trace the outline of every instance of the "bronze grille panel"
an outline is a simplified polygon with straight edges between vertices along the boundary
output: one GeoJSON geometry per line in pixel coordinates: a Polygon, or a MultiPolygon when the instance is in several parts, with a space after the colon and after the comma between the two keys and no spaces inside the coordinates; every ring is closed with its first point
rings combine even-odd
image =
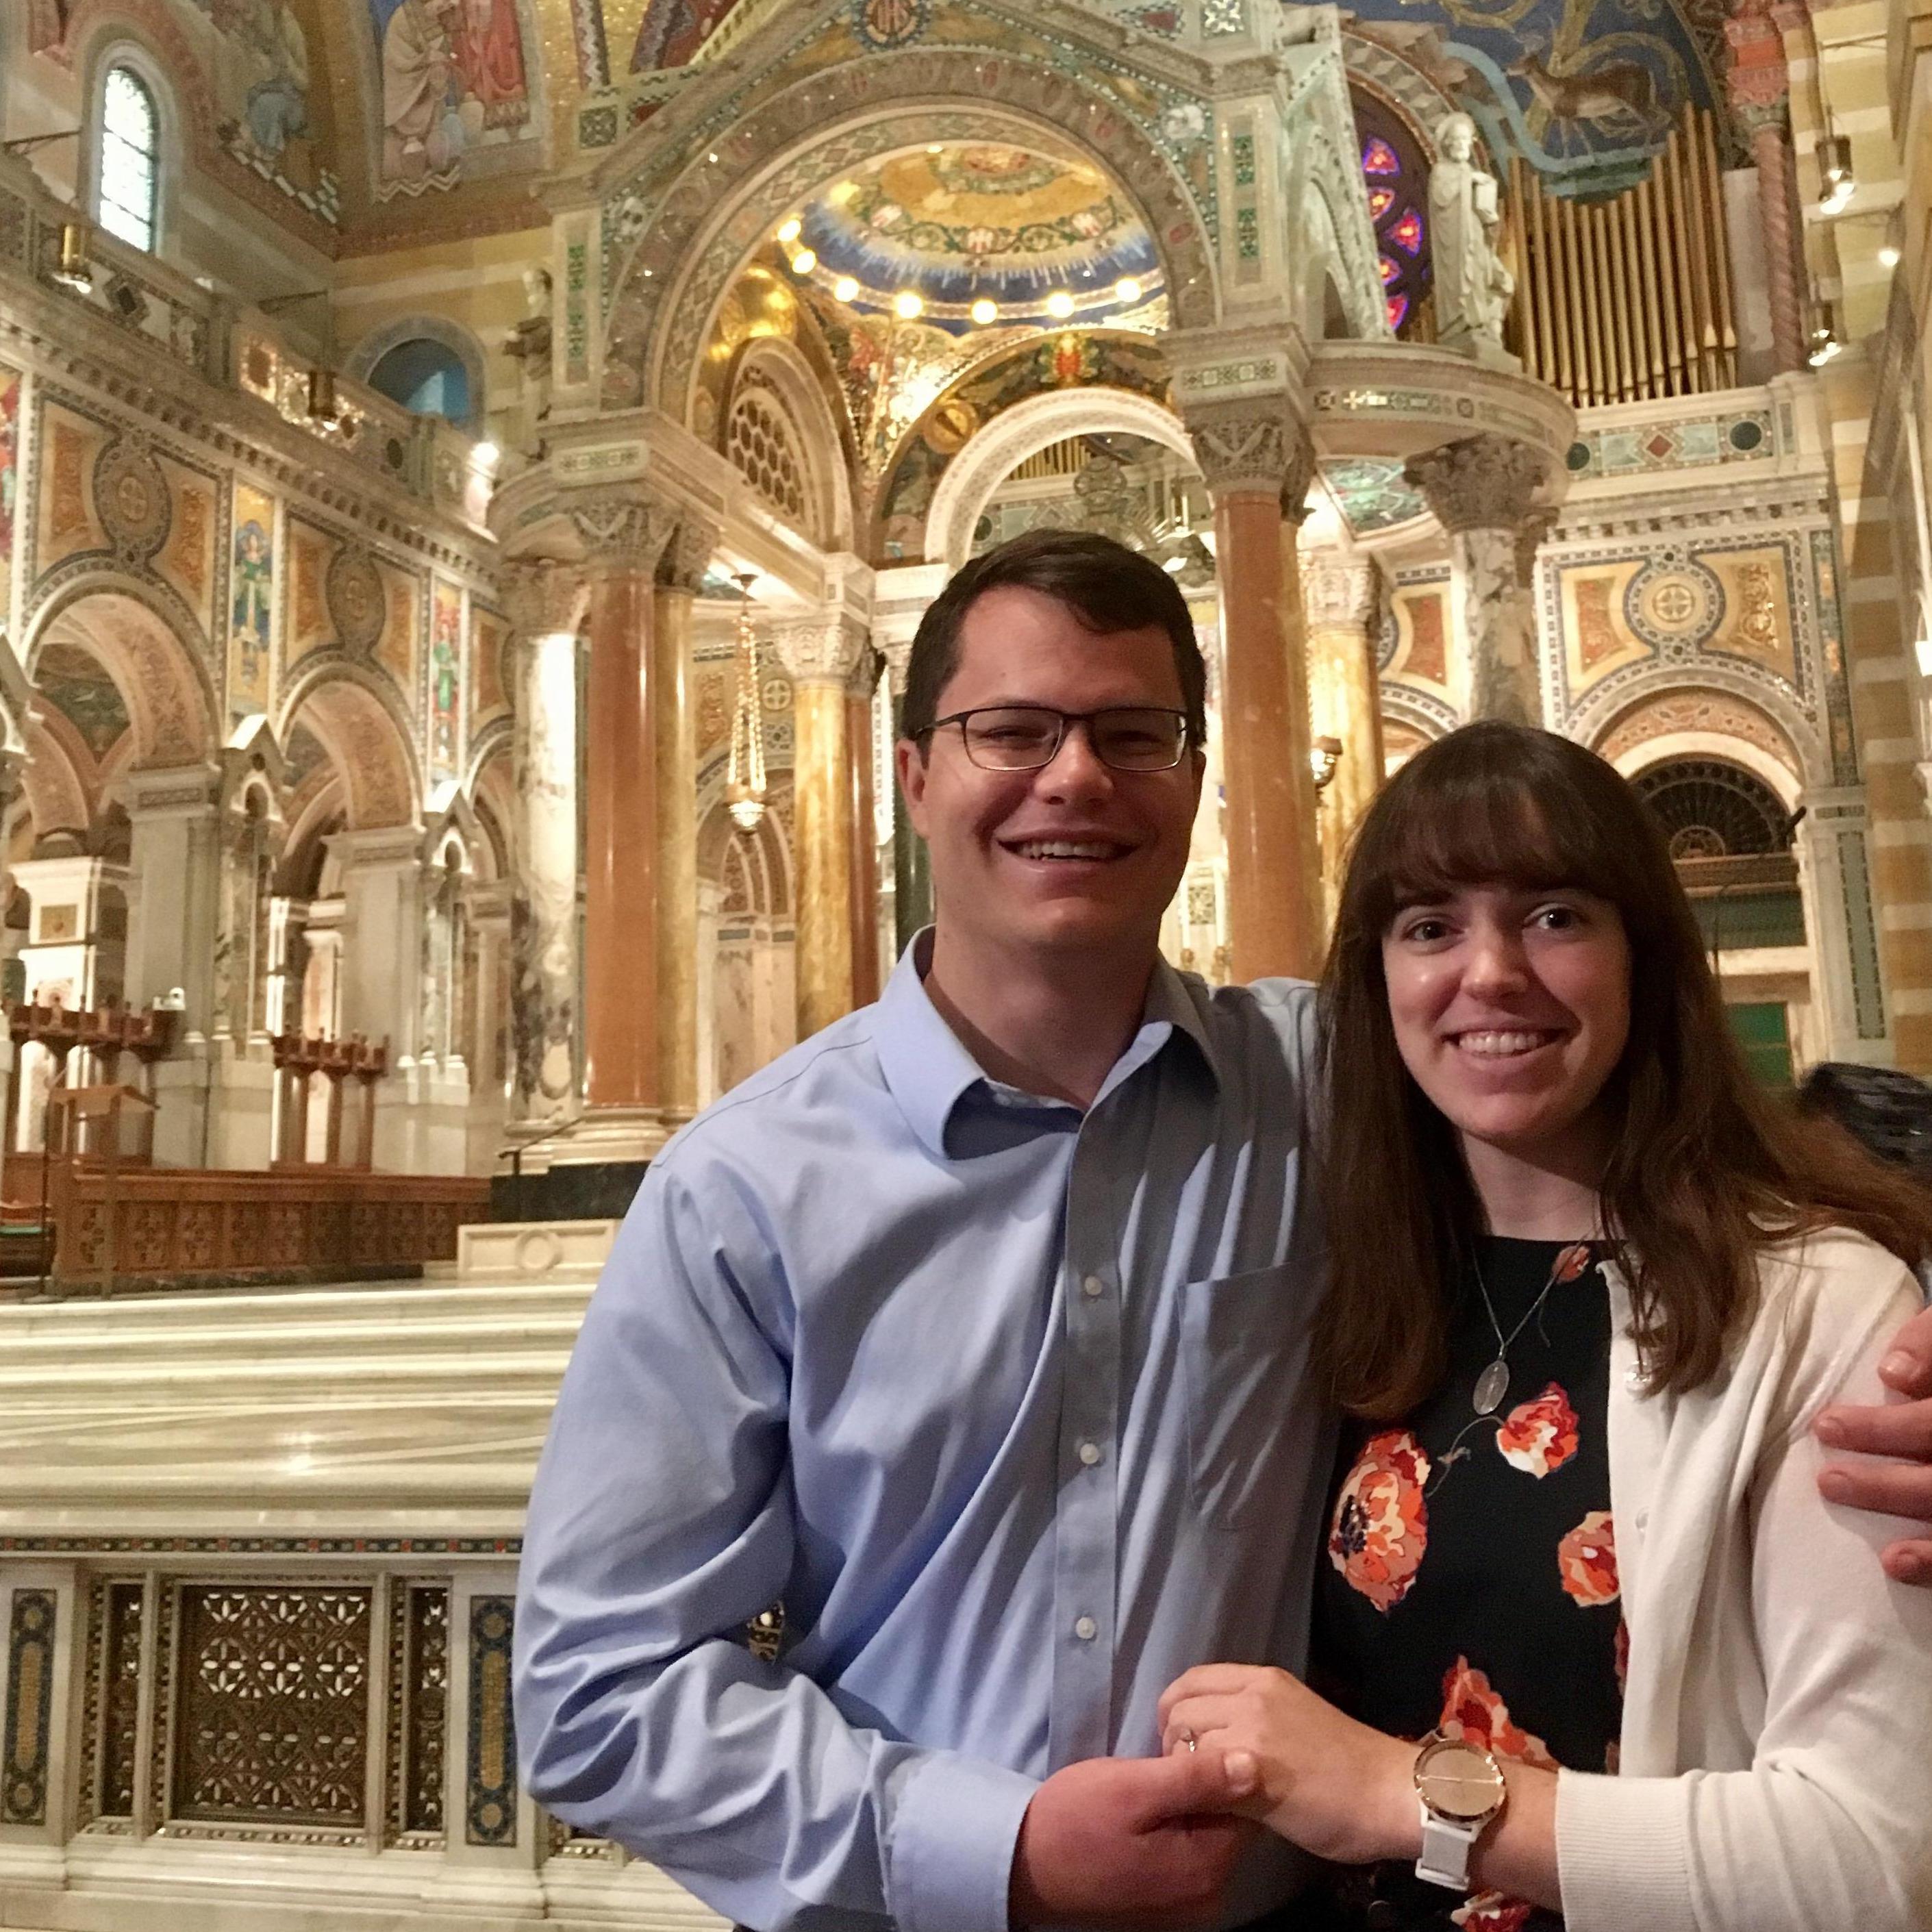
{"type": "Polygon", "coordinates": [[[134,1816],[138,1756],[138,1711],[143,1618],[143,1588],[135,1582],[107,1584],[102,1598],[101,1672],[98,1784],[95,1795],[96,1816],[131,1820],[134,1816]]]}
{"type": "Polygon", "coordinates": [[[364,1825],[370,1719],[371,1591],[365,1587],[218,1585],[181,1587],[175,1708],[176,1763],[172,1816],[184,1820],[355,1828],[364,1825]]]}

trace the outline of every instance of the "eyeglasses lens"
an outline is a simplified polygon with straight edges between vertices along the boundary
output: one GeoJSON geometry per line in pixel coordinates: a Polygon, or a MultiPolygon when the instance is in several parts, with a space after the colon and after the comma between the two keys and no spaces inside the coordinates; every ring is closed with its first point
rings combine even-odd
{"type": "MultiPolygon", "coordinates": [[[[1050,763],[1059,749],[1066,721],[1057,712],[1026,707],[982,709],[967,714],[962,722],[967,752],[974,762],[986,769],[1012,771],[1038,770],[1050,763]]],[[[1100,711],[1088,722],[1095,755],[1112,768],[1124,771],[1154,771],[1172,769],[1178,764],[1185,742],[1185,722],[1178,714],[1158,709],[1125,707],[1100,711]]]]}

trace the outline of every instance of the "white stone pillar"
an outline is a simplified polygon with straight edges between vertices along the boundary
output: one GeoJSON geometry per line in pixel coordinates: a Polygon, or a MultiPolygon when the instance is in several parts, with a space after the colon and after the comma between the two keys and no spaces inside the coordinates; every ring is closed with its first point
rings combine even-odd
{"type": "Polygon", "coordinates": [[[1498,718],[1538,725],[1544,722],[1537,626],[1531,592],[1537,550],[1552,516],[1534,500],[1546,480],[1544,458],[1529,446],[1486,432],[1424,453],[1408,462],[1405,476],[1421,493],[1450,539],[1457,651],[1457,693],[1465,719],[1498,718]]]}
{"type": "Polygon", "coordinates": [[[1825,1058],[1887,1065],[1893,1060],[1882,981],[1870,878],[1867,804],[1862,787],[1812,790],[1793,838],[1811,964],[1813,1000],[1825,1058]]]}
{"type": "Polygon", "coordinates": [[[518,811],[512,837],[514,873],[510,909],[512,1066],[508,1129],[529,1137],[572,1116],[580,1106],[578,908],[578,637],[587,611],[587,592],[580,574],[562,565],[538,563],[508,567],[504,583],[516,638],[513,773],[518,811]]]}

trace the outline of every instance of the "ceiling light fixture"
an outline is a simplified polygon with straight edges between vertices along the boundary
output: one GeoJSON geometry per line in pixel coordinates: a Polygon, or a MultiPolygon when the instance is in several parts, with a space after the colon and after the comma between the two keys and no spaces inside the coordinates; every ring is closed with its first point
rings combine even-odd
{"type": "Polygon", "coordinates": [[[51,272],[51,278],[58,285],[76,293],[86,294],[93,288],[93,268],[89,256],[92,232],[84,222],[69,221],[62,225],[59,254],[57,264],[51,272]]]}
{"type": "Polygon", "coordinates": [[[802,222],[799,218],[794,217],[787,220],[776,231],[776,238],[781,244],[788,246],[796,240],[802,231],[802,222]]]}
{"type": "Polygon", "coordinates": [[[814,251],[808,248],[801,249],[790,258],[790,266],[794,273],[800,277],[808,276],[817,266],[818,258],[814,251]]]}
{"type": "Polygon", "coordinates": [[[1047,313],[1056,320],[1065,320],[1072,314],[1075,305],[1074,300],[1071,294],[1064,290],[1053,292],[1048,298],[1046,304],[1047,313]]]}
{"type": "Polygon", "coordinates": [[[736,638],[736,680],[724,794],[728,815],[742,833],[754,832],[765,815],[766,783],[761,698],[751,590],[757,579],[753,573],[735,574],[741,597],[736,638]]]}
{"type": "Polygon", "coordinates": [[[1121,303],[1130,304],[1138,302],[1142,295],[1142,285],[1137,278],[1129,277],[1122,278],[1115,284],[1114,293],[1121,303]]]}
{"type": "Polygon", "coordinates": [[[1843,345],[1837,332],[1833,304],[1821,302],[1816,305],[1818,318],[1808,338],[1807,359],[1810,367],[1820,369],[1842,352],[1843,345]]]}
{"type": "Polygon", "coordinates": [[[855,299],[860,292],[860,284],[856,279],[849,275],[837,278],[833,286],[833,292],[837,299],[842,302],[849,303],[855,299]]]}
{"type": "Polygon", "coordinates": [[[922,298],[914,290],[904,290],[897,293],[893,298],[892,308],[895,315],[902,320],[910,321],[917,318],[924,312],[925,303],[922,298]]]}
{"type": "Polygon", "coordinates": [[[971,303],[969,310],[970,317],[975,325],[982,327],[991,326],[997,320],[998,314],[998,305],[992,298],[982,296],[976,299],[971,303]]]}
{"type": "Polygon", "coordinates": [[[1820,211],[1827,214],[1835,214],[1848,203],[1857,189],[1850,137],[1834,133],[1820,138],[1817,147],[1822,183],[1819,200],[1820,211]]]}

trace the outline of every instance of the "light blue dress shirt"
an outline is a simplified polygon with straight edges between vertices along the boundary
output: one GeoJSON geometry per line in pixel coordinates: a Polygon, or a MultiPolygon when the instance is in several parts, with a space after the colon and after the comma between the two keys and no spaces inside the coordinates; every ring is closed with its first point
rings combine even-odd
{"type": "MultiPolygon", "coordinates": [[[[819,1034],[742,1084],[675,1137],[650,1169],[590,1303],[531,1498],[517,1630],[517,1718],[526,1785],[556,1816],[631,1846],[720,1911],[762,1932],[896,1925],[906,1932],[1000,1932],[1018,1826],[1037,1780],[1077,1759],[1156,1752],[1156,1700],[1179,1672],[1210,1660],[1300,1664],[1332,1436],[1306,1380],[1307,1331],[1319,1274],[1303,1153],[1312,1094],[1312,989],[1288,982],[1216,989],[1160,966],[1139,1029],[1088,1112],[1018,1092],[986,1076],[930,1003],[909,950],[878,1003],[819,1034]],[[779,1598],[788,1630],[782,1662],[757,1660],[735,1634],[779,1598]]],[[[1231,1924],[1276,1904],[1292,1882],[1282,1841],[1270,1839],[1233,1890],[1231,1924]]]]}

